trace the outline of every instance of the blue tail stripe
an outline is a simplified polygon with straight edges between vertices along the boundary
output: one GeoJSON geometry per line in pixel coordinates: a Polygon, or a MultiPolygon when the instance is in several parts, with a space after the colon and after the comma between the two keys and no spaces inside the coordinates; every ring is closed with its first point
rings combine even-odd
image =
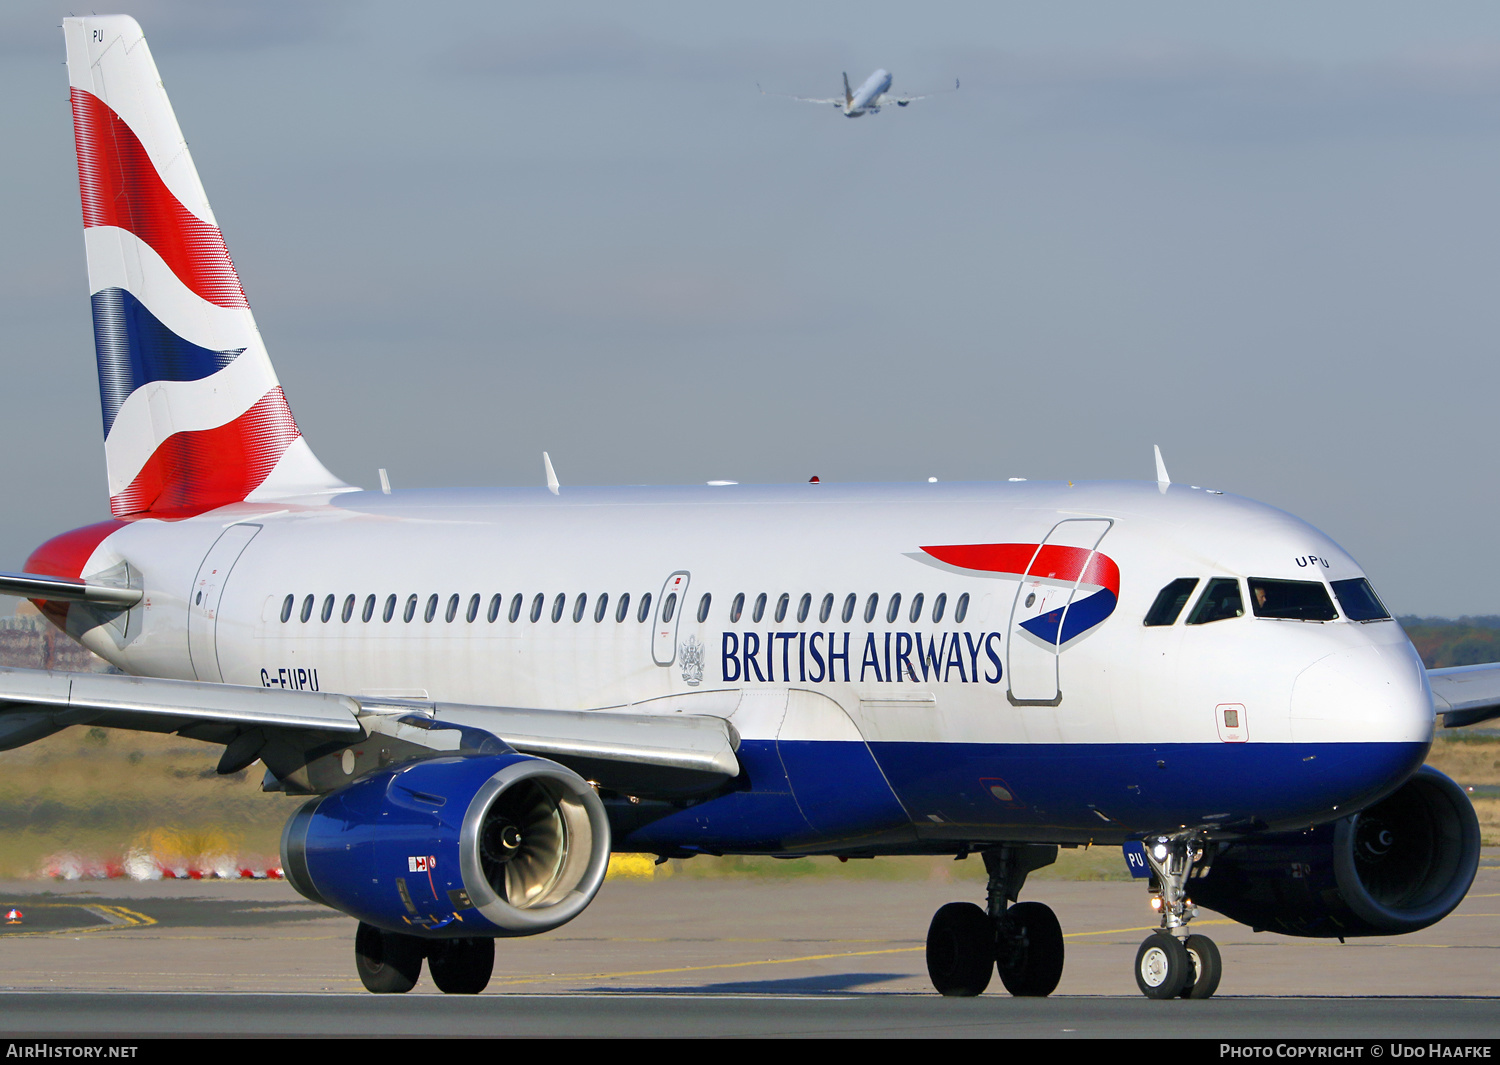
{"type": "Polygon", "coordinates": [[[104,432],[107,438],[117,414],[127,397],[141,386],[156,381],[191,381],[204,379],[230,364],[245,348],[215,352],[183,340],[162,323],[130,292],[113,286],[92,294],[92,305],[104,432]]]}

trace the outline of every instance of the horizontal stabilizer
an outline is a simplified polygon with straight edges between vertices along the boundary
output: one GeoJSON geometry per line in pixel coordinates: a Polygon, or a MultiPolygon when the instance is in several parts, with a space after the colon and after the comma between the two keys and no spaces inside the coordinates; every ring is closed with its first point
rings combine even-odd
{"type": "Polygon", "coordinates": [[[0,572],[0,594],[56,602],[85,602],[126,609],[140,601],[143,595],[142,590],[119,586],[91,583],[81,580],[32,574],[0,572]]]}
{"type": "Polygon", "coordinates": [[[1485,664],[1428,670],[1435,712],[1443,717],[1444,728],[1461,727],[1500,717],[1500,663],[1485,664]]]}

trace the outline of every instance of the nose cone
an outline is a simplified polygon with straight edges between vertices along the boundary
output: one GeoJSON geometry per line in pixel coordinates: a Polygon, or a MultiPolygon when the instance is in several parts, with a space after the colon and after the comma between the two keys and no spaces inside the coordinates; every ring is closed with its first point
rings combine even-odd
{"type": "Polygon", "coordinates": [[[1404,641],[1400,644],[1347,648],[1322,657],[1297,676],[1292,689],[1290,711],[1291,736],[1294,742],[1379,743],[1431,743],[1434,715],[1427,675],[1413,648],[1404,641]]]}

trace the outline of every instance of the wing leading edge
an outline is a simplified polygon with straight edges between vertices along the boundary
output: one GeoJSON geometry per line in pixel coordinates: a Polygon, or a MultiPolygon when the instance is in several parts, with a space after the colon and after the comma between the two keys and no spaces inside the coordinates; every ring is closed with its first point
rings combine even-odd
{"type": "Polygon", "coordinates": [[[653,715],[606,710],[572,711],[365,699],[338,694],[117,675],[0,668],[0,750],[23,746],[72,725],[98,725],[129,730],[171,733],[226,746],[218,771],[235,773],[260,758],[271,773],[268,788],[319,794],[393,762],[483,749],[497,740],[521,752],[555,760],[606,787],[632,794],[667,796],[699,794],[721,786],[739,775],[738,734],[725,719],[691,714],[653,715]]]}

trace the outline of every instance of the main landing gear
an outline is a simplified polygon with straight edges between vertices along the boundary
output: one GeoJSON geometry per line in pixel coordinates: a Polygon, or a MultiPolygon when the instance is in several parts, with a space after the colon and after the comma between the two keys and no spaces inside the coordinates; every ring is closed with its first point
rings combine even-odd
{"type": "Polygon", "coordinates": [[[1047,997],[1056,987],[1062,974],[1064,958],[1063,936],[1054,912],[1043,903],[1015,903],[1028,873],[1056,861],[1057,847],[1041,845],[1004,845],[981,851],[988,875],[987,910],[971,903],[950,903],[937,910],[927,934],[926,955],[929,974],[935,988],[946,997],[976,996],[986,991],[993,973],[998,973],[1004,986],[1014,996],[1047,997]]]}
{"type": "Polygon", "coordinates": [[[1153,873],[1151,880],[1152,907],[1161,914],[1161,928],[1148,936],[1137,951],[1135,971],[1137,985],[1145,996],[1156,999],[1188,998],[1207,999],[1216,992],[1223,971],[1218,947],[1206,936],[1188,933],[1188,922],[1197,914],[1185,887],[1195,865],[1203,861],[1205,841],[1193,836],[1151,838],[1142,842],[1153,873]]]}
{"type": "Polygon", "coordinates": [[[428,963],[430,976],[441,991],[452,994],[477,994],[484,990],[492,974],[494,961],[494,940],[489,938],[429,939],[384,931],[361,921],[357,931],[355,945],[356,967],[364,987],[374,993],[403,993],[412,990],[420,976],[424,957],[428,963]]]}

